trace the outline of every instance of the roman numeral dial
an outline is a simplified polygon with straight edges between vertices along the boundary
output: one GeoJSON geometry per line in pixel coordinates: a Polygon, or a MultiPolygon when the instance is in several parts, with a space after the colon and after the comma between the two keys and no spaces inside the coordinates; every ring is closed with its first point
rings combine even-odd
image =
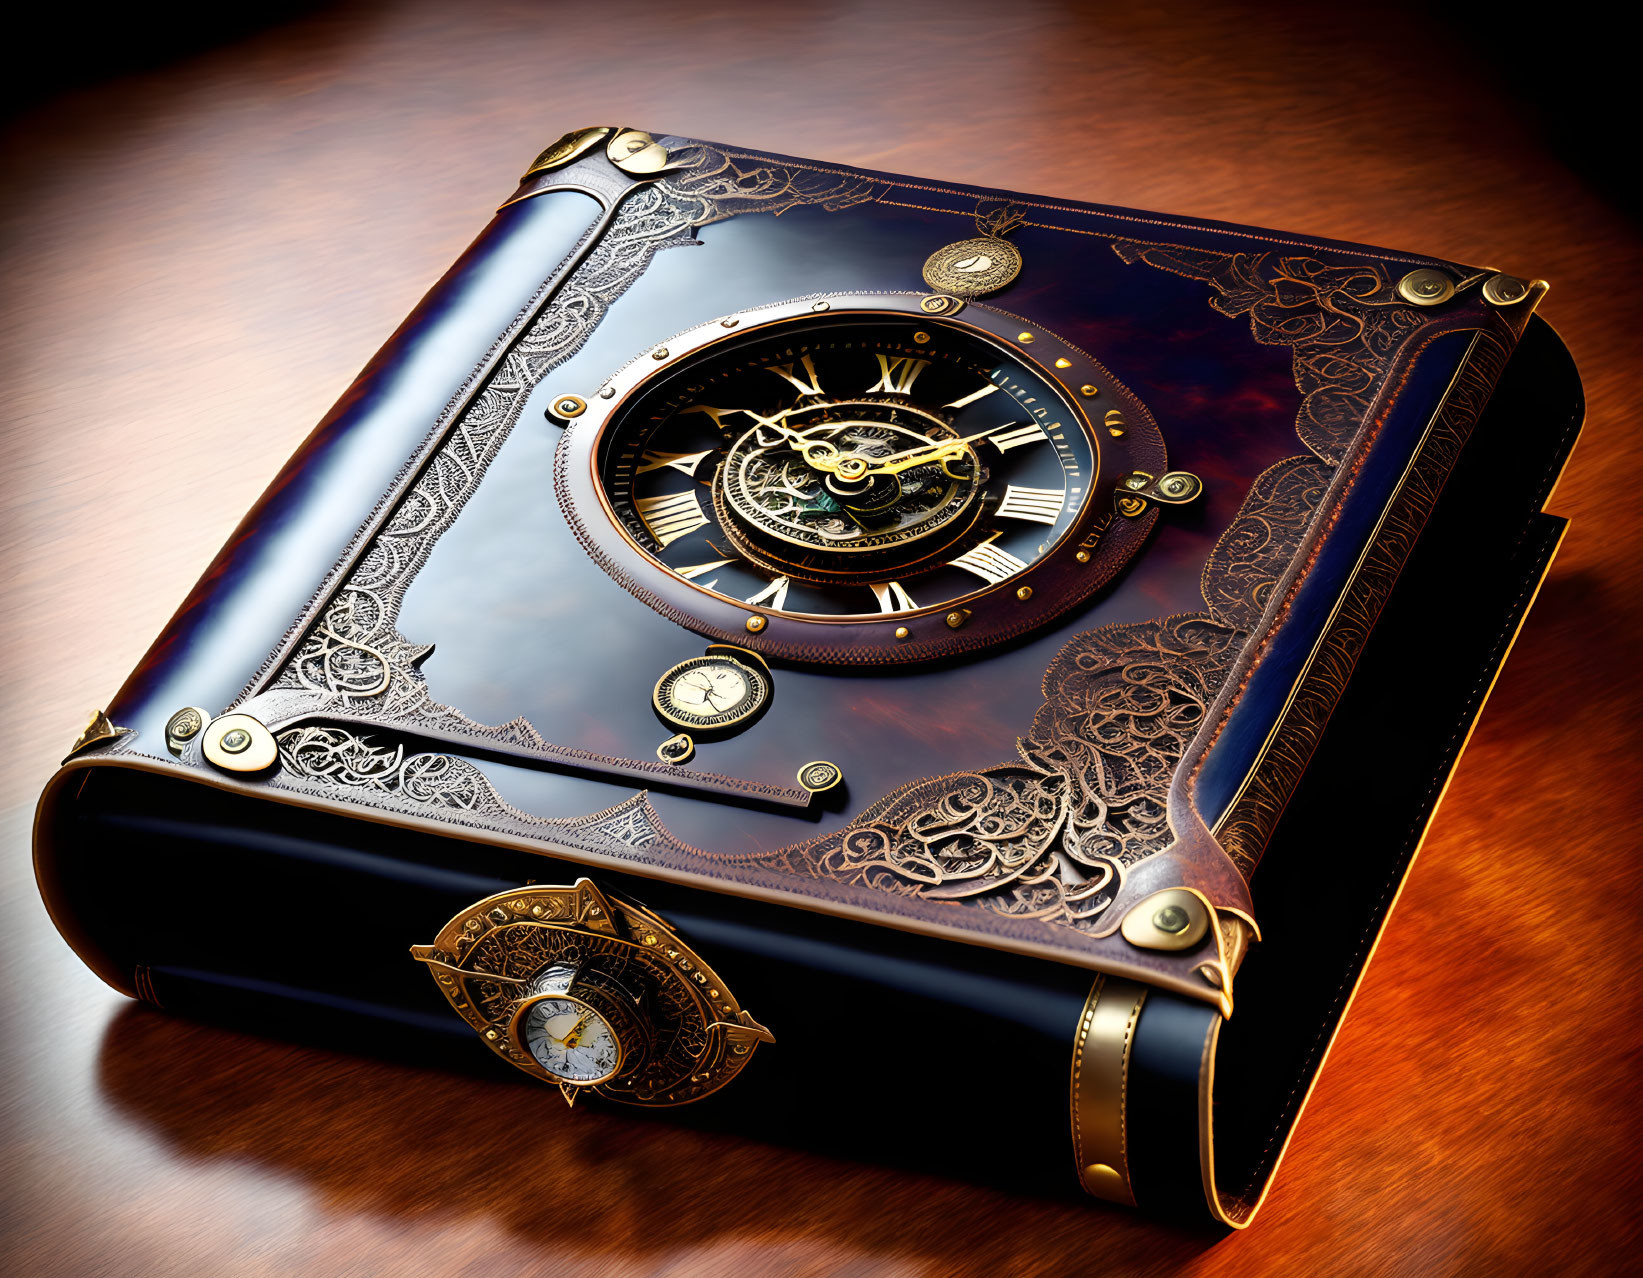
{"type": "Polygon", "coordinates": [[[960,316],[923,310],[919,295],[877,295],[870,306],[842,296],[758,307],[671,338],[667,361],[639,359],[593,389],[587,408],[564,434],[555,468],[582,543],[622,586],[683,627],[771,655],[805,662],[890,664],[968,651],[1042,623],[1113,578],[1105,556],[1095,568],[1094,550],[1143,526],[1113,517],[1114,473],[1127,474],[1162,452],[1156,436],[1143,439],[1150,416],[1120,379],[1046,331],[1031,348],[1016,340],[1025,324],[972,300],[960,316]],[[1104,411],[1124,412],[1128,434],[1115,436],[1102,427],[1104,411]],[[621,544],[602,558],[598,520],[621,544]]]}

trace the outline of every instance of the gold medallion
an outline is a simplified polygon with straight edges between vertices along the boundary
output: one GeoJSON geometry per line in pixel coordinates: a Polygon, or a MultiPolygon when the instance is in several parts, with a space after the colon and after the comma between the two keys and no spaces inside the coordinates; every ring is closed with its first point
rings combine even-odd
{"type": "Polygon", "coordinates": [[[923,265],[923,277],[928,286],[936,292],[967,298],[978,297],[1002,289],[1016,278],[1023,265],[1022,254],[1011,244],[1001,238],[982,236],[951,243],[932,253],[923,265]]]}

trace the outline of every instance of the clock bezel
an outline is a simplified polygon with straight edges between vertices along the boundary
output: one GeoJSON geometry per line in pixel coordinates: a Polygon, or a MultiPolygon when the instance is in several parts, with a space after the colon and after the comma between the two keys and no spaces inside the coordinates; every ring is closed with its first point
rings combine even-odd
{"type": "Polygon", "coordinates": [[[1115,516],[1110,494],[1122,477],[1137,469],[1158,475],[1168,469],[1163,437],[1146,406],[1099,361],[1052,331],[1006,311],[948,296],[903,292],[834,292],[757,306],[690,328],[632,360],[587,398],[561,391],[549,397],[549,413],[568,425],[555,456],[555,489],[568,522],[590,557],[624,588],[659,613],[702,635],[747,647],[765,656],[819,664],[879,665],[925,661],[973,651],[1040,627],[1085,601],[1133,557],[1158,518],[1155,508],[1133,518],[1115,516]],[[784,612],[729,599],[676,575],[635,541],[613,510],[598,473],[600,446],[606,432],[659,377],[675,375],[682,365],[781,326],[887,317],[953,330],[1000,349],[1059,392],[1068,425],[1082,431],[1090,448],[1092,474],[1085,503],[1061,537],[1023,571],[942,603],[896,613],[827,616],[784,612]],[[1123,424],[1117,435],[1106,424],[1107,414],[1117,411],[1123,424]]]}

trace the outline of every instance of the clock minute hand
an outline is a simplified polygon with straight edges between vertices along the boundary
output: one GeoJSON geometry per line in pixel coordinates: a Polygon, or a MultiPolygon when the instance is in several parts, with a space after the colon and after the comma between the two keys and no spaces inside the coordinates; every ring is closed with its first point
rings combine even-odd
{"type": "Polygon", "coordinates": [[[897,474],[917,466],[937,462],[946,462],[956,460],[971,451],[970,447],[974,442],[987,437],[1000,428],[995,427],[970,436],[949,440],[936,441],[926,446],[908,450],[882,458],[861,458],[866,464],[864,476],[897,474]]]}

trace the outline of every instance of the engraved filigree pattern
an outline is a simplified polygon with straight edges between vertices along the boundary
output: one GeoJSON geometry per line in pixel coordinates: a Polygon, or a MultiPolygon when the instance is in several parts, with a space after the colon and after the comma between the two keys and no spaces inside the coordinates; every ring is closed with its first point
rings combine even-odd
{"type": "Polygon", "coordinates": [[[1224,847],[1245,875],[1253,870],[1347,683],[1378,616],[1510,354],[1510,346],[1493,331],[1480,330],[1471,353],[1420,449],[1423,465],[1413,468],[1387,513],[1355,579],[1320,642],[1313,662],[1290,704],[1283,732],[1276,735],[1267,753],[1216,833],[1224,847]]]}
{"type": "Polygon", "coordinates": [[[1225,253],[1119,240],[1113,249],[1126,264],[1141,261],[1156,268],[1208,283],[1216,291],[1210,306],[1228,316],[1248,316],[1252,338],[1262,344],[1292,347],[1295,382],[1303,397],[1295,426],[1303,443],[1324,461],[1337,466],[1361,424],[1391,354],[1423,320],[1418,311],[1400,302],[1395,283],[1381,267],[1368,261],[1338,266],[1302,255],[1225,253]]]}
{"type": "Polygon", "coordinates": [[[1046,698],[1027,736],[1018,743],[1019,762],[918,783],[885,800],[844,831],[794,850],[784,858],[787,866],[889,892],[946,901],[963,901],[1004,914],[1089,929],[1111,903],[1124,868],[1166,845],[1170,837],[1165,800],[1173,772],[1245,639],[1245,633],[1201,615],[1188,615],[1159,621],[1105,627],[1080,634],[1060,651],[1045,677],[1046,698]]]}
{"type": "Polygon", "coordinates": [[[485,773],[467,760],[444,753],[411,751],[391,732],[358,733],[340,726],[312,724],[290,728],[276,735],[282,767],[271,776],[268,784],[309,794],[342,794],[352,802],[412,816],[434,810],[461,815],[462,824],[495,832],[550,839],[623,857],[658,850],[702,855],[671,837],[663,828],[646,795],[641,792],[608,809],[572,820],[536,817],[505,802],[485,773]]]}
{"type": "Polygon", "coordinates": [[[1322,500],[1334,472],[1331,467],[1311,456],[1298,456],[1275,464],[1256,478],[1235,519],[1218,541],[1202,573],[1202,592],[1213,616],[1224,624],[1251,630],[1266,610],[1276,583],[1294,554],[1308,520],[1322,500]]]}

